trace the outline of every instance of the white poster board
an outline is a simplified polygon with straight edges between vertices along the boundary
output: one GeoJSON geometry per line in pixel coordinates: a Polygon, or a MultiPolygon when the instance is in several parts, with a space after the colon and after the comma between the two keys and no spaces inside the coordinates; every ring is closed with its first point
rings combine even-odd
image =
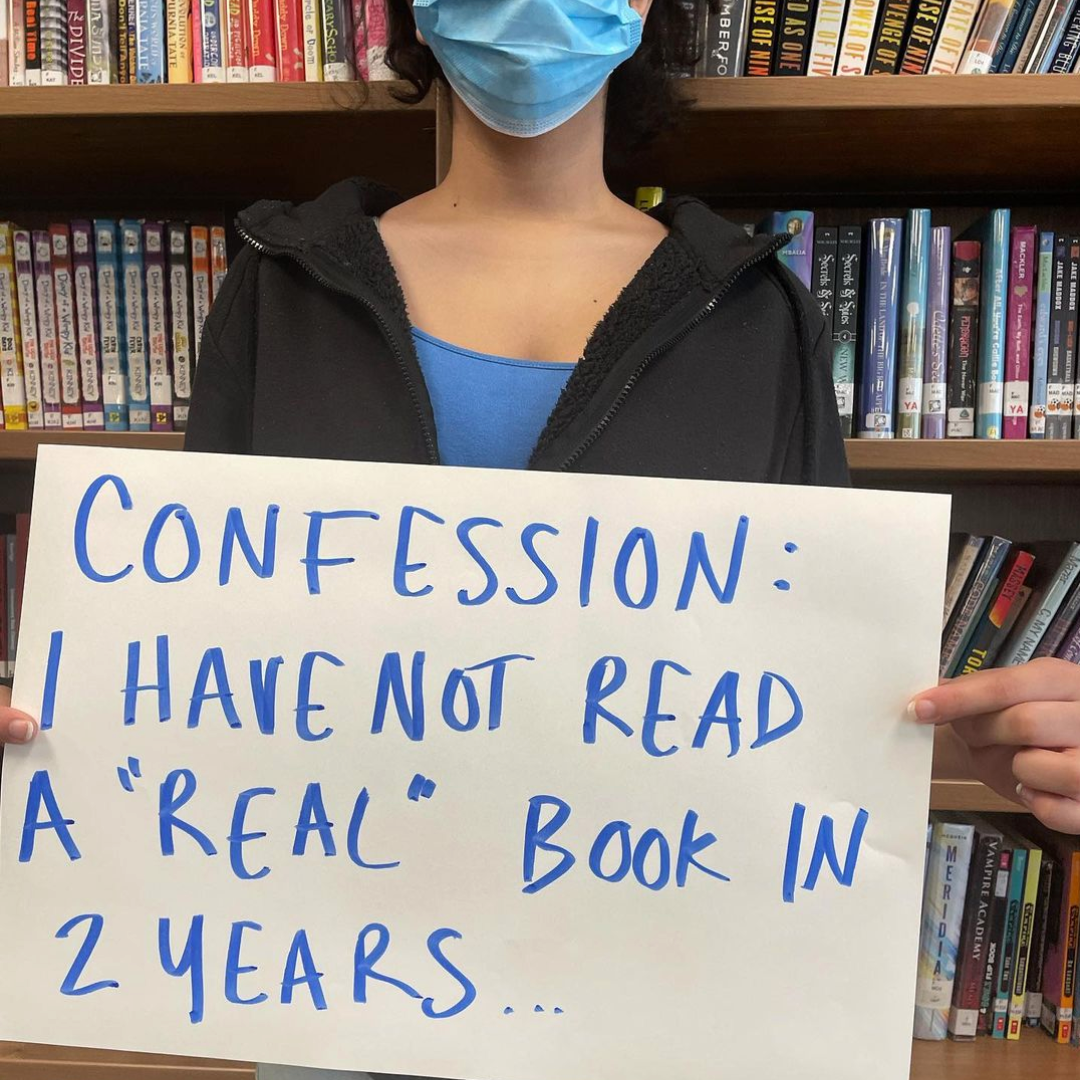
{"type": "Polygon", "coordinates": [[[909,696],[935,682],[949,510],[947,497],[695,482],[43,447],[39,459],[14,703],[52,724],[30,747],[8,747],[3,766],[0,902],[5,918],[0,1038],[444,1077],[502,1080],[697,1080],[702,1077],[907,1080],[932,736],[903,717],[909,696]]]}

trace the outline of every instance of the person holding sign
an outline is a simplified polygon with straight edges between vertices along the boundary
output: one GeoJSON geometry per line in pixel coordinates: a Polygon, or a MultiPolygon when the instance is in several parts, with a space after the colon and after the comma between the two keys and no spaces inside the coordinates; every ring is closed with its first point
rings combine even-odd
{"type": "MultiPolygon", "coordinates": [[[[604,157],[622,152],[668,125],[676,105],[672,73],[685,64],[691,39],[683,4],[670,0],[391,0],[389,65],[422,96],[441,79],[452,91],[453,163],[438,188],[405,202],[370,181],[345,181],[303,206],[261,201],[241,214],[237,225],[246,242],[206,325],[186,446],[195,451],[726,480],[847,486],[848,476],[831,383],[831,339],[809,294],[774,258],[786,237],[748,236],[693,198],[673,198],[645,215],[627,206],[606,186],[604,157]]],[[[940,725],[942,745],[962,766],[1005,796],[1018,798],[1051,828],[1080,833],[1080,667],[1048,658],[1017,668],[979,673],[927,690],[910,703],[912,721],[940,725]]],[[[37,734],[33,716],[0,707],[0,740],[24,744],[37,734]]]]}

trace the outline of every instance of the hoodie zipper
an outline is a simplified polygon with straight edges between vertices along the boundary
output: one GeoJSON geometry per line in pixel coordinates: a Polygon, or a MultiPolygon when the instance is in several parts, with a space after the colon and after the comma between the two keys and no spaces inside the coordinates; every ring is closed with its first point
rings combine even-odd
{"type": "Polygon", "coordinates": [[[646,369],[661,355],[685,338],[712,313],[729,290],[744,272],[771,257],[789,242],[791,237],[785,234],[781,234],[732,272],[718,291],[698,314],[664,342],[649,352],[629,377],[626,383],[605,413],[585,438],[559,467],[560,471],[568,471],[591,448],[607,427],[646,369]]]}
{"type": "Polygon", "coordinates": [[[256,251],[269,256],[290,258],[322,286],[336,293],[358,301],[369,311],[378,324],[392,351],[407,388],[422,434],[429,464],[439,464],[438,454],[422,408],[415,383],[387,322],[373,304],[361,294],[353,290],[343,288],[330,281],[294,252],[264,244],[253,237],[241,225],[235,224],[239,236],[256,251]]]}

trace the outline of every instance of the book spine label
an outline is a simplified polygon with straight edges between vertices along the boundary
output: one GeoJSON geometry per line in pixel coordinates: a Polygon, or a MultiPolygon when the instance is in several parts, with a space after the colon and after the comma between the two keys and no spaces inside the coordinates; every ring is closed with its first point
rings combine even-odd
{"type": "Polygon", "coordinates": [[[1006,345],[1006,375],[1003,404],[1003,437],[1009,439],[1022,439],[1027,437],[1034,291],[1036,285],[1037,249],[1037,236],[1035,227],[1018,227],[1013,229],[1006,345]]]}
{"type": "Polygon", "coordinates": [[[71,224],[72,257],[82,404],[83,427],[100,431],[104,426],[96,317],[96,295],[92,229],[89,222],[77,221],[71,224]]]}
{"type": "Polygon", "coordinates": [[[147,350],[149,381],[150,423],[151,431],[172,431],[173,390],[169,362],[168,310],[163,227],[156,223],[144,224],[143,238],[146,287],[147,350]]]}
{"type": "Polygon", "coordinates": [[[56,309],[58,352],[61,382],[62,423],[64,428],[79,428],[83,426],[73,279],[68,228],[64,225],[50,225],[49,230],[52,248],[52,264],[56,309]]]}
{"type": "Polygon", "coordinates": [[[163,0],[134,0],[136,35],[135,82],[147,84],[163,83],[165,79],[165,32],[163,0]]]}
{"type": "Polygon", "coordinates": [[[186,430],[190,402],[193,366],[192,341],[192,312],[189,279],[188,245],[186,227],[182,224],[173,224],[168,227],[169,258],[168,263],[173,382],[173,422],[176,430],[186,430]]]}
{"type": "Polygon", "coordinates": [[[749,0],[721,0],[719,11],[710,13],[706,33],[706,77],[733,77],[741,74],[744,55],[744,42],[746,34],[746,24],[749,13],[749,0]]]}
{"type": "Polygon", "coordinates": [[[941,22],[941,27],[927,69],[930,74],[955,74],[958,70],[978,11],[981,5],[981,0],[950,0],[941,22]]]}
{"type": "Polygon", "coordinates": [[[1042,232],[1039,238],[1039,253],[1033,359],[1032,364],[1032,385],[1029,421],[1029,438],[1041,438],[1045,437],[1047,401],[1047,371],[1053,287],[1054,249],[1054,233],[1042,232]]]}
{"type": "Polygon", "coordinates": [[[304,73],[305,81],[322,81],[323,76],[322,69],[323,62],[322,53],[322,35],[320,17],[320,0],[301,0],[301,14],[303,45],[304,73]]]}
{"type": "Polygon", "coordinates": [[[191,0],[165,0],[167,72],[167,81],[171,84],[190,84],[193,80],[191,23],[191,0]]]}
{"type": "Polygon", "coordinates": [[[848,226],[839,230],[837,257],[837,278],[833,328],[833,373],[834,389],[844,437],[853,435],[853,421],[855,406],[855,375],[858,345],[859,305],[861,282],[861,255],[862,241],[861,228],[848,226]]]}
{"type": "Polygon", "coordinates": [[[836,65],[836,74],[852,76],[865,74],[869,63],[880,0],[849,0],[846,20],[836,65]]]}
{"type": "Polygon", "coordinates": [[[949,1019],[949,1034],[958,1039],[974,1039],[977,1035],[982,991],[986,967],[986,955],[990,908],[1001,838],[998,833],[980,834],[976,852],[972,862],[971,875],[975,878],[969,883],[968,898],[962,923],[963,933],[953,1001],[949,1019]]]}
{"type": "Polygon", "coordinates": [[[253,82],[274,82],[277,78],[276,55],[276,35],[272,0],[248,0],[247,23],[249,38],[249,52],[251,63],[249,71],[249,80],[253,82]]]}
{"type": "Polygon", "coordinates": [[[865,438],[893,438],[896,389],[896,351],[901,257],[903,242],[903,220],[895,218],[874,219],[869,226],[866,299],[862,340],[863,364],[862,397],[859,436],[865,438]]]}
{"type": "Polygon", "coordinates": [[[14,258],[19,320],[22,341],[24,388],[28,428],[41,429],[44,423],[42,410],[40,354],[33,269],[32,241],[29,232],[17,229],[13,234],[14,258]]]}
{"type": "Polygon", "coordinates": [[[43,426],[48,429],[62,428],[60,376],[55,298],[51,264],[51,244],[49,234],[43,231],[34,231],[32,237],[35,284],[42,372],[42,394],[43,426]]]}
{"type": "Polygon", "coordinates": [[[846,7],[846,0],[819,0],[810,49],[807,74],[814,76],[832,76],[835,71],[846,7]]]}
{"type": "Polygon", "coordinates": [[[67,75],[69,85],[84,85],[88,82],[87,63],[87,0],[67,0],[66,8],[67,22],[67,75]]]}
{"type": "Polygon", "coordinates": [[[0,227],[0,395],[3,407],[3,425],[5,429],[26,430],[28,426],[23,366],[13,232],[10,224],[2,223],[0,227]]]}
{"type": "Polygon", "coordinates": [[[767,76],[771,74],[772,60],[776,45],[778,14],[778,0],[749,0],[750,10],[745,75],[750,76],[767,76]]]}
{"type": "Polygon", "coordinates": [[[100,85],[107,85],[115,81],[116,73],[116,65],[112,40],[112,35],[115,25],[112,6],[109,0],[86,0],[87,22],[87,80],[89,84],[100,85]]]}
{"type": "Polygon", "coordinates": [[[245,0],[222,0],[222,9],[226,16],[226,82],[243,83],[248,82],[251,63],[248,48],[249,36],[246,24],[247,6],[245,0]]]}
{"type": "Polygon", "coordinates": [[[978,400],[976,429],[980,438],[1001,438],[1002,431],[1006,326],[1010,225],[1009,210],[995,210],[991,215],[983,248],[983,262],[984,276],[981,299],[981,334],[979,358],[978,400]]]}
{"type": "Polygon", "coordinates": [[[913,208],[908,215],[905,239],[906,253],[900,308],[899,351],[898,356],[897,433],[900,438],[920,439],[924,372],[927,298],[928,294],[931,221],[930,210],[913,208]]]}
{"type": "Polygon", "coordinates": [[[1055,241],[1047,385],[1046,424],[1045,437],[1053,439],[1068,438],[1071,418],[1070,402],[1072,390],[1066,383],[1066,365],[1068,330],[1071,313],[1069,298],[1071,267],[1071,256],[1068,237],[1058,236],[1055,241]]]}
{"type": "Polygon", "coordinates": [[[136,222],[120,222],[121,262],[125,322],[129,409],[129,426],[132,431],[150,431],[149,377],[146,338],[145,283],[140,225],[136,222]]]}
{"type": "MultiPolygon", "coordinates": [[[[222,36],[222,3],[228,0],[194,0],[199,6],[199,40],[194,44],[199,54],[200,81],[207,83],[221,83],[226,81],[224,49],[225,43],[222,36]]],[[[134,431],[134,415],[131,417],[134,431]]],[[[132,406],[136,402],[133,397],[132,406]]]]}
{"type": "Polygon", "coordinates": [[[913,0],[886,0],[885,6],[882,12],[868,69],[870,75],[886,74],[896,74],[899,64],[907,25],[913,0]]]}
{"type": "Polygon", "coordinates": [[[122,292],[118,272],[116,230],[112,221],[97,220],[94,224],[97,272],[97,291],[102,371],[102,392],[106,430],[128,430],[128,413],[123,344],[125,336],[122,323],[122,292]]]}
{"type": "Polygon", "coordinates": [[[41,85],[41,20],[40,0],[23,0],[23,24],[25,39],[25,70],[24,79],[26,85],[41,85]]]}
{"type": "Polygon", "coordinates": [[[907,41],[900,65],[900,73],[920,75],[926,73],[943,13],[943,4],[937,0],[916,0],[908,30],[907,41]]]}
{"type": "Polygon", "coordinates": [[[941,439],[946,437],[948,352],[949,346],[949,309],[951,238],[951,229],[946,226],[932,228],[931,234],[925,341],[922,410],[922,438],[941,439]]]}
{"type": "Polygon", "coordinates": [[[324,68],[323,72],[325,81],[348,81],[355,78],[354,55],[352,47],[351,8],[347,0],[322,0],[324,68]]]}
{"type": "Polygon", "coordinates": [[[192,292],[192,304],[194,331],[194,353],[196,368],[200,352],[203,329],[210,310],[211,296],[209,244],[208,228],[194,225],[191,229],[192,292]]]}
{"type": "Polygon", "coordinates": [[[811,33],[814,13],[812,0],[784,0],[778,44],[773,66],[773,74],[778,76],[789,75],[799,76],[806,74],[811,33]]]}

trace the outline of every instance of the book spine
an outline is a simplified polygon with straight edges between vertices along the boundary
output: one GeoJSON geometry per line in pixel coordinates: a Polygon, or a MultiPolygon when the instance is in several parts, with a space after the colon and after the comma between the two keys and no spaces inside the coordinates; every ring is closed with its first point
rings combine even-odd
{"type": "Polygon", "coordinates": [[[999,850],[991,907],[987,945],[987,962],[982,993],[980,999],[980,1013],[978,1025],[978,1034],[992,1035],[995,997],[1002,956],[1008,911],[1010,872],[1013,854],[1011,849],[1003,844],[999,850]]]}
{"type": "Polygon", "coordinates": [[[1013,970],[1016,960],[1019,938],[1020,919],[1028,853],[1026,848],[1018,846],[1014,849],[1010,875],[1005,930],[996,981],[992,1034],[995,1039],[1006,1039],[1012,990],[1013,970]]]}
{"type": "MultiPolygon", "coordinates": [[[[370,80],[388,80],[396,78],[386,61],[389,38],[389,30],[386,0],[365,0],[366,21],[364,29],[367,71],[370,80]]],[[[742,74],[745,50],[747,21],[749,16],[748,0],[736,0],[732,13],[732,32],[737,34],[731,75],[742,74]]]]}
{"type": "Polygon", "coordinates": [[[49,225],[52,254],[52,264],[61,388],[62,424],[64,428],[71,429],[83,427],[73,280],[68,226],[61,224],[49,225]]]}
{"type": "Polygon", "coordinates": [[[129,426],[131,431],[149,431],[151,426],[148,363],[146,342],[145,279],[142,248],[141,229],[138,222],[120,221],[121,260],[125,321],[129,411],[129,426]]]}
{"type": "Polygon", "coordinates": [[[0,395],[2,399],[4,428],[10,430],[26,430],[28,426],[23,366],[13,230],[10,224],[0,222],[0,395]]]}
{"type": "Polygon", "coordinates": [[[30,429],[41,429],[44,423],[42,410],[40,352],[33,271],[32,239],[29,232],[17,229],[13,234],[15,276],[18,301],[18,315],[22,342],[24,395],[27,413],[27,424],[30,429]]]}
{"type": "Polygon", "coordinates": [[[1054,250],[1049,339],[1045,438],[1066,438],[1065,395],[1064,377],[1066,326],[1068,319],[1068,306],[1067,301],[1069,270],[1069,250],[1067,237],[1059,234],[1055,239],[1054,250]]]}
{"type": "Polygon", "coordinates": [[[812,291],[826,326],[831,329],[834,321],[838,235],[837,229],[828,227],[818,227],[814,234],[812,291]]]}
{"type": "Polygon", "coordinates": [[[196,369],[200,352],[203,329],[210,310],[211,298],[209,242],[208,228],[200,226],[192,226],[190,235],[191,243],[192,285],[192,304],[194,331],[194,353],[196,369]]]}
{"type": "Polygon", "coordinates": [[[1001,437],[1002,431],[1010,224],[1010,212],[1006,209],[994,210],[990,217],[983,247],[983,280],[981,292],[981,329],[976,427],[978,437],[997,439],[1001,437]]]}
{"type": "Polygon", "coordinates": [[[1030,62],[1033,51],[1040,37],[1048,15],[1055,4],[1055,0],[1039,0],[1028,31],[1013,62],[1012,71],[1016,73],[1025,73],[1030,62]]]}
{"type": "Polygon", "coordinates": [[[866,73],[869,62],[871,49],[873,42],[880,0],[848,0],[847,17],[841,40],[835,74],[849,76],[862,75],[866,73]]]}
{"type": "MultiPolygon", "coordinates": [[[[199,6],[199,15],[198,19],[199,37],[195,44],[195,48],[198,55],[198,67],[201,83],[221,83],[226,81],[226,72],[224,51],[225,43],[222,36],[222,4],[228,0],[194,0],[199,6]]],[[[135,403],[134,397],[131,403],[135,403]]]]}
{"type": "Polygon", "coordinates": [[[950,227],[941,226],[931,229],[925,341],[922,410],[922,438],[943,439],[946,435],[949,328],[950,257],[952,244],[950,227]]]}
{"type": "Polygon", "coordinates": [[[62,428],[59,352],[58,347],[55,296],[51,264],[51,244],[48,231],[33,231],[32,236],[34,268],[42,374],[42,394],[43,426],[48,429],[62,428]]]}
{"type": "Polygon", "coordinates": [[[288,82],[305,82],[302,14],[301,9],[301,0],[275,0],[275,6],[277,50],[276,63],[279,81],[288,82]]]}
{"type": "Polygon", "coordinates": [[[955,666],[960,675],[968,675],[987,666],[987,658],[995,637],[1001,634],[1020,589],[1023,585],[1034,561],[1030,553],[1019,551],[1014,554],[1004,574],[1004,579],[999,589],[971,632],[964,647],[958,654],[960,658],[955,666]]]}
{"type": "Polygon", "coordinates": [[[273,6],[272,0],[248,0],[247,27],[249,38],[248,52],[250,57],[249,82],[273,82],[277,80],[276,54],[276,37],[273,6]]]}
{"type": "Polygon", "coordinates": [[[1003,437],[1007,439],[1022,439],[1027,437],[1030,388],[1030,370],[1032,339],[1033,297],[1036,284],[1037,232],[1034,227],[1015,227],[1012,231],[1012,244],[1006,343],[1006,377],[1003,402],[1003,437]]]}
{"type": "Polygon", "coordinates": [[[165,0],[167,80],[170,84],[190,84],[193,80],[191,22],[191,0],[165,0]]]}
{"type": "Polygon", "coordinates": [[[831,76],[835,73],[836,63],[847,4],[847,0],[819,0],[810,49],[807,74],[813,76],[831,76]]]}
{"type": "Polygon", "coordinates": [[[1041,640],[1033,653],[1033,659],[1059,654],[1059,648],[1065,641],[1080,613],[1080,588],[1074,585],[1052,618],[1041,640]]]}
{"type": "Polygon", "coordinates": [[[767,76],[771,74],[773,56],[776,48],[778,13],[778,0],[748,0],[750,7],[745,75],[750,76],[767,76]]]}
{"type": "Polygon", "coordinates": [[[1017,20],[1011,35],[999,70],[1002,74],[1012,73],[1015,69],[1024,43],[1028,36],[1039,5],[1039,0],[1023,0],[1017,20]]]}
{"type": "Polygon", "coordinates": [[[928,295],[931,228],[931,212],[926,209],[911,209],[908,214],[905,236],[906,251],[900,309],[899,349],[898,354],[897,433],[899,438],[916,439],[921,436],[921,418],[925,354],[926,312],[928,295]]]}
{"type": "Polygon", "coordinates": [[[741,74],[744,60],[744,49],[747,20],[749,16],[749,0],[721,0],[718,12],[710,12],[707,26],[705,47],[706,65],[706,77],[733,77],[741,74]]]}
{"type": "Polygon", "coordinates": [[[102,370],[102,389],[105,429],[113,431],[128,430],[128,412],[124,352],[124,333],[122,323],[122,292],[117,257],[116,227],[112,221],[97,219],[94,224],[97,278],[98,320],[99,324],[102,370]]]}
{"type": "Polygon", "coordinates": [[[65,85],[67,81],[67,17],[65,7],[65,0],[41,0],[40,9],[41,49],[41,85],[65,85]]]}
{"type": "Polygon", "coordinates": [[[896,218],[880,218],[872,221],[868,228],[866,291],[862,340],[863,374],[859,432],[861,438],[893,438],[895,409],[897,325],[901,255],[903,244],[903,220],[896,218]]]}
{"type": "Polygon", "coordinates": [[[1028,850],[1028,861],[1023,886],[1016,955],[1013,974],[1013,987],[1010,1005],[1007,1038],[1014,1041],[1019,1039],[1025,1023],[1026,990],[1031,952],[1036,905],[1038,897],[1043,853],[1037,847],[1028,850]]]}
{"type": "Polygon", "coordinates": [[[985,74],[990,72],[999,40],[1014,4],[1015,0],[986,0],[982,9],[959,69],[959,74],[985,74]]]}
{"type": "Polygon", "coordinates": [[[985,977],[987,942],[990,909],[1001,837],[995,833],[979,833],[976,850],[972,863],[962,926],[962,937],[953,999],[950,1011],[948,1032],[956,1040],[969,1040],[977,1037],[982,990],[985,977]]]}
{"type": "Polygon", "coordinates": [[[96,316],[96,294],[92,228],[89,221],[73,221],[71,225],[71,237],[77,336],[81,389],[83,427],[92,430],[102,430],[104,426],[96,316]]]}
{"type": "Polygon", "coordinates": [[[1060,1044],[1068,1044],[1072,1033],[1075,990],[1077,935],[1080,919],[1080,850],[1066,852],[1062,866],[1060,903],[1054,923],[1054,933],[1048,936],[1043,988],[1042,1026],[1060,1044]]]}
{"type": "Polygon", "coordinates": [[[352,39],[351,8],[347,0],[322,0],[323,43],[324,63],[323,72],[325,81],[348,81],[355,78],[354,56],[351,46],[352,39]]]}
{"type": "Polygon", "coordinates": [[[833,324],[833,382],[844,438],[853,435],[853,420],[855,404],[855,376],[858,345],[859,307],[861,284],[862,230],[858,226],[840,227],[838,240],[836,297],[833,324]]]}
{"type": "Polygon", "coordinates": [[[24,86],[26,79],[26,57],[25,14],[22,0],[11,0],[6,12],[9,18],[8,35],[8,86],[24,86]]]}
{"type": "Polygon", "coordinates": [[[165,82],[165,25],[163,0],[134,0],[136,36],[135,67],[135,81],[144,84],[156,84],[165,82]]]}
{"type": "Polygon", "coordinates": [[[1032,366],[1032,384],[1029,423],[1029,438],[1045,438],[1047,405],[1047,370],[1052,303],[1055,238],[1053,232],[1042,232],[1039,238],[1039,254],[1036,309],[1032,366]]]}
{"type": "Polygon", "coordinates": [[[301,0],[301,22],[303,46],[304,75],[305,81],[323,81],[322,34],[320,16],[320,0],[301,0]]]}
{"type": "Polygon", "coordinates": [[[221,6],[226,19],[224,38],[226,81],[232,83],[248,83],[251,63],[248,47],[249,36],[246,24],[247,12],[247,0],[221,0],[221,6]]]}
{"type": "Polygon", "coordinates": [[[1067,74],[1072,72],[1080,51],[1080,9],[1074,9],[1054,58],[1050,65],[1050,73],[1067,74]]]}
{"type": "Polygon", "coordinates": [[[979,349],[981,272],[981,245],[975,241],[959,240],[953,246],[952,303],[947,401],[948,405],[947,436],[953,438],[969,438],[974,436],[977,357],[979,349]]]}
{"type": "Polygon", "coordinates": [[[940,673],[943,677],[952,668],[974,625],[989,602],[990,591],[1008,554],[1010,542],[1000,537],[993,537],[988,543],[955,615],[946,632],[940,655],[940,673]]]}
{"type": "Polygon", "coordinates": [[[1048,10],[1044,21],[1040,28],[1024,69],[1026,74],[1040,74],[1047,73],[1064,34],[1072,8],[1071,0],[1053,0],[1048,10]]]}
{"type": "Polygon", "coordinates": [[[1080,301],[1080,235],[1072,235],[1068,242],[1068,275],[1066,297],[1067,306],[1064,333],[1062,398],[1063,402],[1063,413],[1059,427],[1063,438],[1071,438],[1073,434],[1073,420],[1076,410],[1075,386],[1077,370],[1077,337],[1078,305],[1080,301]]]}
{"type": "Polygon", "coordinates": [[[1059,644],[1053,655],[1067,662],[1075,664],[1080,663],[1080,626],[1073,626],[1067,631],[1066,636],[1059,644]]]}
{"type": "Polygon", "coordinates": [[[1015,29],[1016,24],[1026,0],[1010,0],[1011,5],[1008,14],[999,34],[990,68],[990,73],[996,73],[1000,71],[1010,39],[1015,29]]]}
{"type": "Polygon", "coordinates": [[[1007,648],[1000,660],[1000,666],[1013,666],[1030,660],[1048,629],[1054,615],[1080,574],[1080,543],[1075,543],[1070,546],[1068,553],[1055,573],[1042,599],[1025,623],[1023,630],[1007,648]]]}
{"type": "Polygon", "coordinates": [[[41,85],[42,79],[41,46],[41,19],[40,0],[22,0],[23,24],[25,40],[25,60],[24,79],[25,85],[41,85]]]}
{"type": "Polygon", "coordinates": [[[913,10],[907,36],[907,40],[900,64],[900,74],[924,75],[928,67],[942,17],[944,4],[935,0],[917,0],[913,10]]]}
{"type": "Polygon", "coordinates": [[[115,26],[113,7],[109,0],[86,0],[87,16],[87,82],[96,85],[107,85],[116,81],[116,61],[113,43],[113,33],[115,26]]]}
{"type": "Polygon", "coordinates": [[[1055,875],[1058,871],[1057,865],[1048,853],[1044,853],[1040,876],[1039,890],[1032,933],[1032,943],[1028,968],[1027,992],[1025,998],[1025,1024],[1030,1027],[1038,1027],[1040,1023],[1043,996],[1042,992],[1045,958],[1051,899],[1055,875]]]}
{"type": "Polygon", "coordinates": [[[224,283],[228,271],[226,240],[224,228],[220,226],[212,226],[209,231],[210,266],[211,270],[211,288],[210,303],[215,302],[224,283]]]}
{"type": "Polygon", "coordinates": [[[973,826],[936,822],[934,826],[929,871],[924,899],[916,997],[914,1036],[921,1039],[942,1039],[946,1038],[956,970],[956,963],[971,855],[973,826]]]}
{"type": "Polygon", "coordinates": [[[167,231],[169,256],[168,260],[172,365],[173,377],[173,421],[176,431],[186,430],[190,403],[193,366],[192,341],[192,315],[190,290],[187,230],[185,224],[175,223],[169,225],[167,231]]]}
{"type": "Polygon", "coordinates": [[[898,69],[908,21],[912,5],[912,0],[886,0],[880,19],[867,73],[873,75],[886,74],[895,74],[898,69]]]}
{"type": "Polygon", "coordinates": [[[67,56],[67,77],[69,85],[84,85],[88,83],[87,62],[87,0],[66,0],[67,56]]]}
{"type": "Polygon", "coordinates": [[[14,533],[8,533],[5,538],[6,568],[6,586],[5,593],[6,619],[8,638],[9,676],[14,676],[17,645],[16,597],[17,583],[17,568],[16,537],[14,533]]]}
{"type": "Polygon", "coordinates": [[[781,213],[773,213],[769,220],[769,228],[775,234],[786,232],[793,238],[779,251],[777,257],[803,284],[807,289],[811,288],[813,265],[812,239],[814,234],[814,212],[807,210],[795,210],[781,213]]]}
{"type": "Polygon", "coordinates": [[[948,627],[957,603],[971,575],[973,569],[983,549],[986,538],[968,535],[956,559],[955,565],[951,567],[946,589],[942,622],[943,630],[948,627]]]}
{"type": "Polygon", "coordinates": [[[119,83],[124,84],[132,82],[133,61],[130,45],[130,30],[132,23],[132,17],[131,0],[117,0],[116,14],[117,18],[117,77],[119,83]]]}
{"type": "Polygon", "coordinates": [[[784,0],[776,53],[773,64],[773,74],[779,76],[791,75],[798,76],[806,74],[808,60],[810,37],[813,25],[814,11],[814,0],[784,0]]]}
{"type": "Polygon", "coordinates": [[[147,222],[143,227],[147,335],[146,340],[149,380],[150,426],[153,431],[169,431],[173,429],[173,392],[169,361],[168,307],[163,227],[158,223],[147,222]]]}

